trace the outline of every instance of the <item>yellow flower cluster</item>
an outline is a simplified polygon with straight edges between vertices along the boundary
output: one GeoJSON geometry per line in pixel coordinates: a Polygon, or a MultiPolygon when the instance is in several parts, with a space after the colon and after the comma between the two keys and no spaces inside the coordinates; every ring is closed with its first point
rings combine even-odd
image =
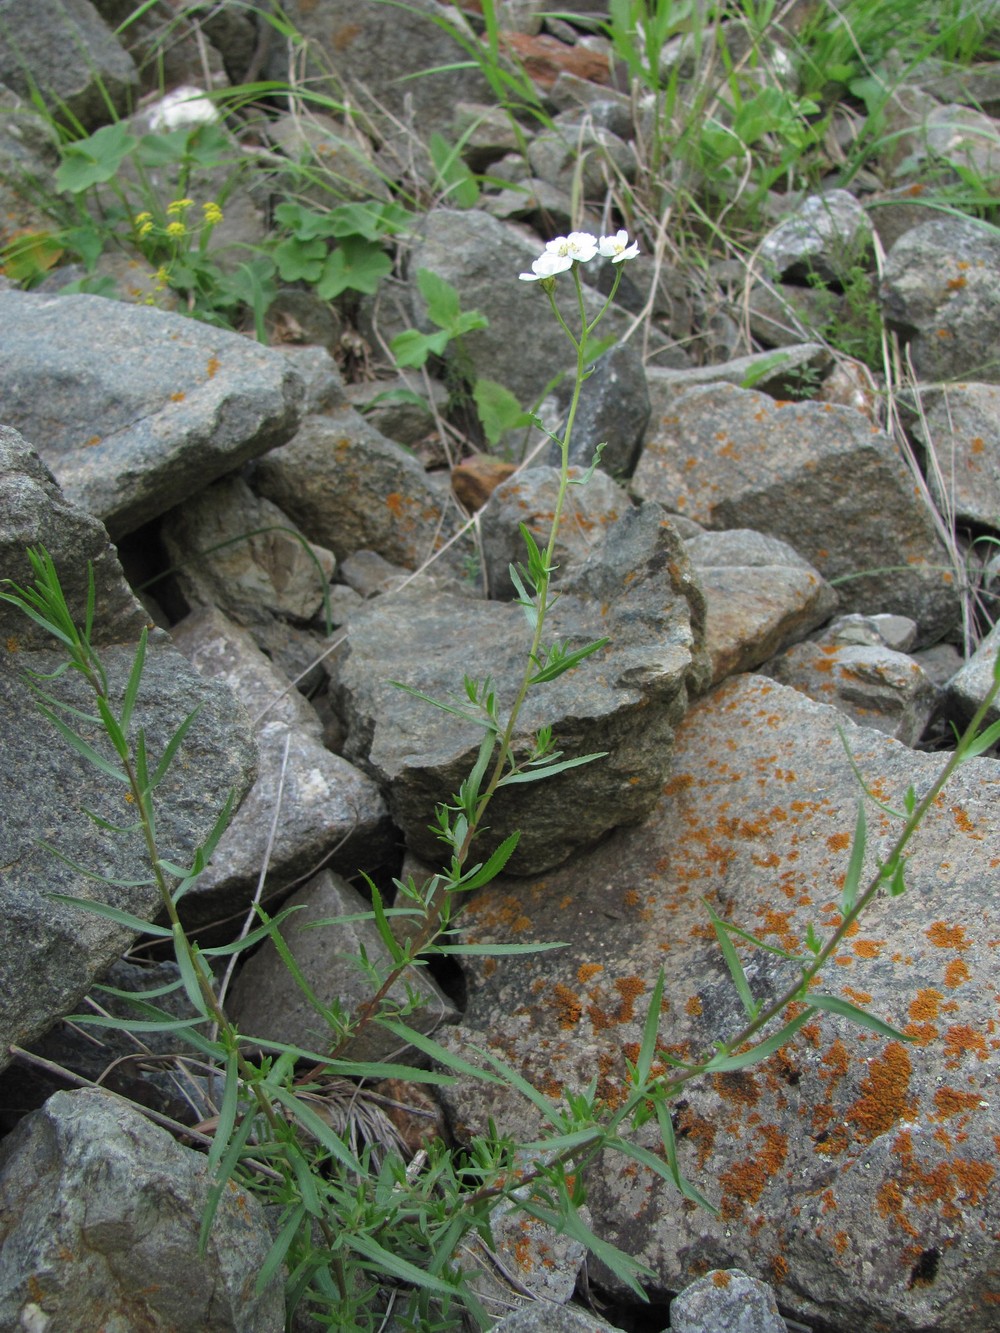
{"type": "Polygon", "coordinates": [[[223,212],[217,203],[211,201],[203,204],[202,206],[205,224],[213,227],[223,220],[223,212]]]}
{"type": "Polygon", "coordinates": [[[171,201],[167,206],[166,212],[170,217],[184,212],[194,204],[194,200],[190,198],[182,198],[171,201]]]}

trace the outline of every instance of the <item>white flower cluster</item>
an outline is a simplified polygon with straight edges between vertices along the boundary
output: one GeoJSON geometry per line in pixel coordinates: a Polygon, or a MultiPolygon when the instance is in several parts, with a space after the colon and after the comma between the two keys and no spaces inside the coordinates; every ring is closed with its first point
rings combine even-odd
{"type": "Polygon", "coordinates": [[[616,264],[635,257],[639,254],[638,241],[630,244],[627,230],[620,230],[614,235],[606,236],[599,239],[586,232],[571,232],[567,237],[558,237],[548,242],[542,255],[532,263],[532,272],[519,274],[520,280],[535,281],[551,278],[571,268],[574,262],[586,263],[598,255],[610,259],[616,264]]]}

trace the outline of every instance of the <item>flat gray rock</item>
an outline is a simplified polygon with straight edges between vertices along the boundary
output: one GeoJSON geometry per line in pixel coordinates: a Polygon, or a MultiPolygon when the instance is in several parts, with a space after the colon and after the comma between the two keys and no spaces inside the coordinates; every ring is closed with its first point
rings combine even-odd
{"type": "Polygon", "coordinates": [[[255,1282],[272,1242],[268,1219],[256,1198],[234,1185],[223,1191],[204,1256],[199,1255],[199,1230],[212,1181],[202,1154],[182,1146],[121,1099],[104,1091],[58,1092],[26,1119],[0,1144],[0,1327],[12,1330],[170,1329],[174,1333],[279,1333],[285,1327],[282,1273],[278,1272],[259,1294],[255,1282]]]}
{"type": "MultiPolygon", "coordinates": [[[[30,1042],[56,1018],[74,1008],[91,984],[129,946],[135,934],[109,920],[51,900],[53,892],[98,899],[142,918],[153,919],[162,907],[157,889],[148,886],[110,887],[95,882],[40,844],[49,842],[74,863],[119,879],[144,881],[149,875],[147,848],[140,834],[115,836],[97,829],[84,812],[89,809],[120,826],[133,820],[123,787],[100,774],[65,744],[39,712],[24,672],[55,670],[62,660],[46,635],[7,603],[0,603],[0,844],[0,1064],[7,1064],[9,1044],[30,1042]]],[[[254,777],[256,754],[245,711],[230,690],[199,678],[160,630],[152,632],[134,722],[145,729],[150,757],[156,761],[181,721],[197,706],[201,709],[158,793],[159,854],[179,864],[189,863],[196,847],[209,835],[230,788],[240,800],[254,777]]],[[[24,546],[44,542],[64,580],[64,591],[78,622],[85,616],[87,560],[95,570],[95,641],[107,669],[114,698],[123,693],[145,615],[131,594],[103,528],[93,517],[66,502],[42,464],[15,432],[0,428],[0,575],[24,585],[32,581],[24,546]]],[[[47,685],[54,695],[92,714],[93,697],[74,673],[47,685]]],[[[96,725],[83,720],[80,731],[109,758],[112,748],[96,725]]]]}
{"type": "Polygon", "coordinates": [[[302,383],[284,355],[238,335],[151,307],[129,305],[90,295],[52,296],[0,289],[0,322],[6,330],[0,381],[5,420],[32,442],[68,497],[102,520],[115,540],[197,492],[209,482],[289,439],[298,424],[302,383]]]}
{"type": "Polygon", "coordinates": [[[751,528],[786,541],[830,582],[851,575],[836,588],[844,611],[905,613],[919,624],[921,643],[932,642],[959,621],[959,600],[948,558],[893,441],[862,413],[851,408],[816,402],[778,402],[762,394],[722,384],[691,389],[655,408],[644,452],[633,479],[634,491],[712,529],[751,528]]]}
{"type": "MultiPolygon", "coordinates": [[[[1000,816],[1000,762],[978,758],[959,771],[911,845],[905,896],[878,899],[828,967],[823,988],[899,1026],[913,1041],[902,1044],[828,1015],[808,1023],[790,1045],[757,1066],[686,1086],[674,1105],[680,1169],[721,1210],[718,1218],[695,1208],[655,1175],[612,1154],[588,1172],[588,1200],[597,1233],[649,1265],[651,1299],[665,1299],[710,1268],[738,1268],[773,1285],[783,1308],[807,1325],[831,1319],[857,1333],[993,1331],[1000,1206],[996,1177],[997,978],[996,830],[1000,816]]],[[[462,922],[467,942],[562,939],[569,947],[490,968],[469,964],[469,1003],[462,1025],[441,1038],[471,1059],[476,1045],[489,1047],[550,1096],[597,1081],[598,1094],[616,1107],[626,1086],[625,1058],[635,1059],[652,986],[662,965],[665,975],[660,1036],[664,1049],[683,1058],[739,1031],[746,1020],[701,900],[768,943],[802,950],[808,923],[827,936],[848,860],[859,792],[843,743],[880,800],[900,809],[908,785],[925,792],[944,756],[917,753],[773,681],[741,675],[694,704],[678,730],[673,774],[650,818],[541,878],[496,880],[471,903],[462,922]]],[[[519,1098],[465,1080],[442,1094],[454,1122],[477,1134],[492,1116],[501,1132],[524,1142],[538,1133],[537,1113],[519,1098]]],[[[767,1002],[796,978],[795,965],[739,944],[752,993],[767,1002]]],[[[869,802],[869,871],[901,825],[869,802]]],[[[607,1271],[592,1261],[590,1279],[619,1289],[607,1271]]],[[[656,1150],[657,1130],[646,1126],[636,1141],[656,1150]]]]}

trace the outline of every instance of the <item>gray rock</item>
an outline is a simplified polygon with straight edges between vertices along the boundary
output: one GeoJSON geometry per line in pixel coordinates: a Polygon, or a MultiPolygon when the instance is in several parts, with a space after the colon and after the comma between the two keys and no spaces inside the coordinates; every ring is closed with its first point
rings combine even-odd
{"type": "Polygon", "coordinates": [[[330,549],[340,561],[360,549],[374,550],[390,561],[413,569],[434,553],[438,543],[456,526],[420,464],[410,453],[384,436],[352,409],[344,407],[325,417],[308,417],[292,440],[260,461],[253,476],[253,486],[290,516],[312,540],[330,549]]]}
{"type": "MultiPolygon", "coordinates": [[[[610,635],[611,643],[576,669],[530,692],[516,730],[516,750],[523,755],[541,726],[551,724],[557,747],[570,757],[607,750],[607,757],[565,772],[545,782],[543,795],[532,783],[501,789],[493,801],[479,853],[517,828],[522,836],[512,864],[520,874],[560,863],[575,848],[592,843],[610,828],[641,818],[659,792],[670,764],[671,736],[686,707],[688,692],[703,687],[706,669],[701,650],[703,605],[677,535],[657,505],[626,512],[588,563],[560,585],[546,639],[576,646],[610,635]]],[[[436,864],[442,847],[427,824],[436,803],[450,800],[471,769],[483,735],[480,727],[424,703],[390,684],[394,679],[433,698],[455,697],[464,676],[492,680],[502,714],[515,696],[530,639],[521,608],[441,594],[405,601],[380,598],[350,620],[347,655],[336,664],[335,684],[347,727],[345,754],[366,766],[388,790],[391,809],[412,850],[436,864]]]]}
{"type": "MultiPolygon", "coordinates": [[[[673,1105],[680,1171],[721,1210],[719,1217],[693,1207],[664,1180],[614,1154],[588,1168],[588,1201],[597,1233],[651,1267],[650,1299],[662,1300],[711,1268],[738,1268],[773,1285],[787,1313],[807,1324],[829,1322],[857,1333],[934,1329],[986,1333],[995,1327],[994,1306],[981,1299],[999,1263],[1000,1197],[992,1187],[995,1174],[994,1051],[989,1031],[996,1015],[994,854],[1000,806],[1000,762],[978,758],[960,769],[910,845],[905,896],[877,898],[824,977],[822,988],[900,1027],[913,1043],[896,1042],[832,1016],[815,1017],[783,1051],[748,1069],[686,1085],[673,1105]]],[[[665,1050],[684,1059],[740,1032],[746,1019],[700,896],[725,918],[782,948],[803,950],[807,924],[828,938],[861,793],[841,741],[880,800],[899,810],[909,785],[924,793],[945,757],[914,752],[771,680],[736,676],[692,706],[678,731],[673,774],[650,818],[539,879],[495,881],[470,904],[463,919],[465,941],[567,939],[569,948],[487,968],[469,959],[467,1015],[439,1039],[474,1060],[474,1046],[492,1050],[550,1097],[597,1082],[598,1095],[615,1108],[627,1088],[625,1058],[638,1049],[650,993],[662,966],[665,980],[660,1038],[665,1050]]],[[[492,1116],[499,1131],[523,1142],[538,1136],[538,1113],[514,1094],[465,1079],[441,1093],[452,1122],[475,1135],[492,1116]]],[[[798,977],[796,965],[738,944],[752,993],[767,1004],[798,977]]],[[[867,877],[902,825],[870,803],[867,877]]],[[[620,1284],[592,1259],[590,1279],[624,1295],[620,1284]]],[[[636,1142],[659,1152],[658,1132],[647,1124],[636,1142]]]]}
{"type": "Polygon", "coordinates": [[[384,801],[374,783],[344,759],[326,749],[321,742],[321,724],[317,714],[261,652],[247,634],[213,609],[193,614],[172,631],[176,644],[202,676],[223,682],[244,700],[252,714],[260,751],[259,775],[243,806],[220,841],[207,868],[181,901],[180,909],[186,921],[197,924],[246,912],[261,874],[267,868],[263,897],[269,901],[296,881],[326,863],[348,874],[378,867],[390,853],[392,834],[384,801]],[[273,825],[274,835],[269,861],[266,854],[273,825]]]}
{"type": "Polygon", "coordinates": [[[581,122],[577,120],[555,122],[552,129],[535,135],[528,144],[528,161],[534,176],[568,193],[581,192],[584,199],[592,200],[601,198],[612,182],[622,178],[634,183],[637,170],[636,154],[632,146],[610,130],[599,127],[588,119],[581,122]]]}
{"type": "MultiPolygon", "coordinates": [[[[447,18],[472,44],[477,40],[463,15],[456,9],[437,4],[435,0],[412,0],[405,9],[379,5],[358,6],[353,0],[288,0],[282,10],[299,34],[317,46],[323,57],[310,66],[313,73],[329,79],[332,66],[350,102],[357,104],[385,130],[392,128],[384,113],[417,126],[422,137],[435,130],[448,134],[456,100],[488,101],[490,88],[478,70],[455,67],[463,61],[461,48],[450,35],[435,23],[434,18],[447,18]],[[428,69],[442,72],[424,75],[428,69]]],[[[268,66],[270,78],[287,79],[287,52],[284,44],[275,42],[268,66]]]]}
{"type": "MultiPolygon", "coordinates": [[[[333,921],[335,917],[370,912],[372,906],[340,876],[323,871],[289,898],[286,904],[298,908],[280,927],[281,934],[318,1001],[327,1007],[338,1007],[346,1017],[356,1016],[377,989],[357,964],[362,954],[384,977],[392,967],[391,959],[372,921],[333,921]]],[[[245,962],[230,993],[230,1014],[241,1031],[253,1037],[295,1045],[321,1055],[332,1049],[337,1040],[336,1033],[324,1024],[295,981],[270,940],[245,962]]],[[[424,969],[409,968],[388,993],[390,1003],[405,1010],[412,996],[420,1002],[403,1020],[425,1035],[459,1017],[456,1009],[424,969]]],[[[398,1057],[400,1038],[374,1022],[366,1026],[342,1051],[343,1057],[364,1062],[398,1057]]]]}
{"type": "MultiPolygon", "coordinates": [[[[463,351],[467,353],[473,377],[489,377],[507,386],[527,408],[544,392],[555,373],[575,367],[575,352],[554,318],[539,284],[519,281],[518,273],[527,271],[544,248],[543,242],[531,243],[518,231],[481,212],[438,209],[427,214],[410,259],[411,275],[426,267],[456,287],[463,311],[479,310],[489,319],[489,327],[463,336],[463,351]]],[[[580,315],[572,277],[566,273],[556,285],[557,304],[574,333],[579,329],[580,315]]],[[[624,333],[628,320],[623,311],[611,308],[599,326],[599,336],[624,333]]],[[[596,316],[603,303],[601,296],[584,286],[585,305],[590,319],[596,316]]],[[[414,318],[419,322],[426,317],[415,284],[411,296],[414,318]]]]}
{"type": "MultiPolygon", "coordinates": [[[[482,554],[490,597],[501,599],[516,595],[509,574],[509,565],[523,565],[528,557],[519,526],[523,522],[542,551],[548,538],[559,486],[559,470],[555,467],[532,467],[519,472],[496,487],[480,514],[480,534],[482,554]]],[[[633,507],[628,495],[608,476],[598,469],[585,485],[571,485],[564,500],[564,515],[553,558],[563,577],[578,569],[603,543],[609,528],[633,507]]],[[[570,477],[578,483],[583,474],[579,468],[572,468],[570,477]]]]}
{"type": "Polygon", "coordinates": [[[138,86],[136,66],[88,0],[0,0],[0,80],[22,96],[27,97],[37,88],[54,117],[60,120],[63,109],[89,130],[113,118],[114,111],[123,112],[130,93],[138,86]]]}
{"type": "Polygon", "coordinates": [[[598,1316],[579,1307],[567,1305],[555,1306],[548,1302],[538,1301],[506,1316],[494,1325],[494,1333],[610,1333],[621,1333],[617,1325],[612,1325],[598,1316]]]}
{"type": "Polygon", "coordinates": [[[891,249],[885,262],[881,293],[884,315],[908,337],[908,349],[916,374],[928,381],[959,379],[1000,383],[1000,362],[996,350],[1000,334],[1000,240],[993,230],[967,218],[955,218],[926,222],[906,232],[891,249]]]}
{"type": "Polygon", "coordinates": [[[190,606],[215,606],[242,625],[251,625],[278,615],[305,622],[323,613],[323,596],[337,564],[330,550],[308,543],[296,525],[274,503],[256,496],[240,476],[220,479],[164,516],[159,530],[179,588],[190,606]]]}
{"type": "MultiPolygon", "coordinates": [[[[320,338],[316,343],[296,346],[290,343],[279,344],[279,348],[286,359],[290,362],[305,387],[302,404],[302,416],[320,414],[341,406],[346,400],[345,385],[337,364],[320,338]]],[[[269,307],[269,316],[273,310],[269,307]]]]}
{"type": "MultiPolygon", "coordinates": [[[[950,702],[966,720],[970,719],[982,703],[993,682],[997,658],[1000,648],[1000,625],[993,628],[980,644],[973,655],[948,682],[947,689],[950,702]]],[[[988,722],[995,721],[1000,715],[1000,703],[995,702],[989,713],[988,722]]]]}
{"type": "Polygon", "coordinates": [[[779,1313],[773,1290],[767,1284],[748,1276],[738,1269],[716,1269],[691,1284],[672,1301],[670,1307],[670,1328],[678,1333],[786,1333],[786,1325],[779,1313]]]}
{"type": "Polygon", "coordinates": [[[791,397],[789,390],[801,384],[803,377],[817,377],[830,366],[830,354],[818,343],[791,343],[780,350],[756,353],[727,362],[684,369],[650,366],[646,371],[647,384],[657,408],[666,403],[669,396],[699,385],[724,382],[743,388],[751,387],[779,398],[791,397]]]}
{"type": "Polygon", "coordinates": [[[830,642],[840,645],[852,645],[856,644],[882,646],[907,654],[917,641],[918,626],[908,617],[886,614],[864,616],[855,614],[837,617],[829,626],[825,636],[830,642]]]}
{"type": "MultiPolygon", "coordinates": [[[[63,743],[39,713],[25,671],[53,672],[62,659],[43,632],[5,603],[0,603],[0,745],[6,758],[0,768],[0,862],[5,868],[0,881],[0,1065],[7,1064],[9,1044],[27,1042],[74,1006],[135,935],[110,920],[52,900],[53,892],[97,899],[149,920],[162,908],[158,891],[148,885],[148,854],[141,834],[115,835],[98,830],[84,812],[91,809],[117,825],[131,820],[122,790],[63,743]],[[88,878],[75,865],[136,884],[110,887],[88,878]],[[56,859],[41,842],[50,842],[74,864],[56,859]]],[[[155,762],[180,723],[196,706],[201,709],[158,793],[157,822],[160,855],[185,864],[212,829],[229,787],[239,800],[253,781],[255,753],[245,712],[229,690],[200,680],[160,631],[152,632],[134,720],[145,729],[149,753],[155,762]]],[[[49,548],[74,615],[84,621],[88,559],[93,563],[96,597],[94,644],[101,652],[114,698],[123,694],[145,616],[129,592],[107,536],[95,519],[67,503],[38,459],[14,431],[0,430],[0,575],[24,585],[33,581],[24,546],[43,543],[49,548]]],[[[93,698],[73,673],[47,686],[54,696],[92,714],[93,698]]],[[[96,724],[73,720],[105,756],[113,753],[96,724]]]]}
{"type": "Polygon", "coordinates": [[[956,182],[978,177],[985,191],[996,194],[1000,175],[1000,155],[997,150],[997,121],[981,111],[955,104],[943,105],[932,104],[919,127],[899,138],[895,145],[895,152],[906,154],[897,168],[897,176],[927,175],[933,171],[939,180],[944,166],[950,169],[947,174],[956,182]]]}
{"type": "Polygon", "coordinates": [[[959,521],[1000,529],[1000,384],[963,383],[947,386],[924,402],[925,413],[914,423],[914,432],[928,450],[927,478],[932,494],[945,513],[953,513],[959,521]]]}
{"type": "Polygon", "coordinates": [[[780,404],[762,394],[720,385],[693,389],[667,403],[665,412],[655,412],[646,447],[632,482],[636,492],[713,528],[749,527],[786,541],[831,583],[850,574],[837,588],[844,611],[904,613],[919,623],[921,642],[935,641],[959,620],[959,603],[947,555],[892,440],[853,408],[810,402],[780,404]]]}
{"type": "Polygon", "coordinates": [[[290,438],[297,424],[302,384],[283,356],[235,334],[149,307],[130,307],[95,296],[46,296],[6,289],[0,292],[0,319],[7,331],[4,356],[0,362],[0,390],[6,421],[32,440],[69,498],[102,519],[115,539],[188,498],[211,481],[290,438]]]}
{"type": "Polygon", "coordinates": [[[914,658],[880,644],[842,644],[832,635],[822,635],[814,641],[794,645],[764,668],[766,674],[807,694],[812,699],[838,707],[860,725],[874,728],[912,747],[918,743],[938,703],[938,689],[914,658]]]}
{"type": "Polygon", "coordinates": [[[706,600],[706,647],[711,658],[713,684],[736,672],[751,670],[825,621],[837,606],[839,597],[812,566],[784,542],[751,530],[733,529],[723,532],[707,532],[686,541],[685,545],[706,600]]]}
{"type": "MultiPolygon", "coordinates": [[[[633,342],[615,346],[598,359],[589,377],[583,384],[570,443],[570,462],[585,469],[591,465],[597,445],[604,444],[599,467],[614,478],[631,477],[638,460],[651,411],[649,394],[641,355],[633,342]]],[[[556,393],[557,422],[553,433],[563,437],[573,384],[565,382],[556,393]]],[[[558,467],[561,447],[553,441],[543,460],[558,467]]]]}
{"type": "Polygon", "coordinates": [[[202,1155],[184,1147],[119,1098],[104,1092],[56,1093],[41,1110],[28,1117],[0,1146],[0,1325],[6,1329],[170,1329],[178,1333],[279,1333],[284,1326],[284,1295],[280,1271],[258,1294],[255,1281],[273,1239],[259,1202],[235,1184],[223,1192],[204,1256],[199,1254],[199,1229],[213,1180],[202,1155]]]}
{"type": "Polygon", "coordinates": [[[826,281],[843,281],[851,268],[867,256],[872,246],[872,226],[862,206],[850,191],[835,189],[825,193],[808,197],[797,210],[763,238],[758,251],[759,260],[771,274],[782,277],[814,274],[826,281]]]}

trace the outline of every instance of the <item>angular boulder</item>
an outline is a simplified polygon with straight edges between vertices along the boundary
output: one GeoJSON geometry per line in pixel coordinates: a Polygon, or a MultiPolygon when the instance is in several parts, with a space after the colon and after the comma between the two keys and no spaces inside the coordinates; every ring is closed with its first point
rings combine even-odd
{"type": "Polygon", "coordinates": [[[4,355],[0,362],[0,394],[6,422],[32,441],[68,498],[101,519],[115,540],[197,492],[209,482],[289,439],[298,423],[303,384],[284,355],[234,333],[147,306],[132,306],[90,295],[53,296],[12,290],[0,290],[0,321],[6,330],[4,355]]]}

